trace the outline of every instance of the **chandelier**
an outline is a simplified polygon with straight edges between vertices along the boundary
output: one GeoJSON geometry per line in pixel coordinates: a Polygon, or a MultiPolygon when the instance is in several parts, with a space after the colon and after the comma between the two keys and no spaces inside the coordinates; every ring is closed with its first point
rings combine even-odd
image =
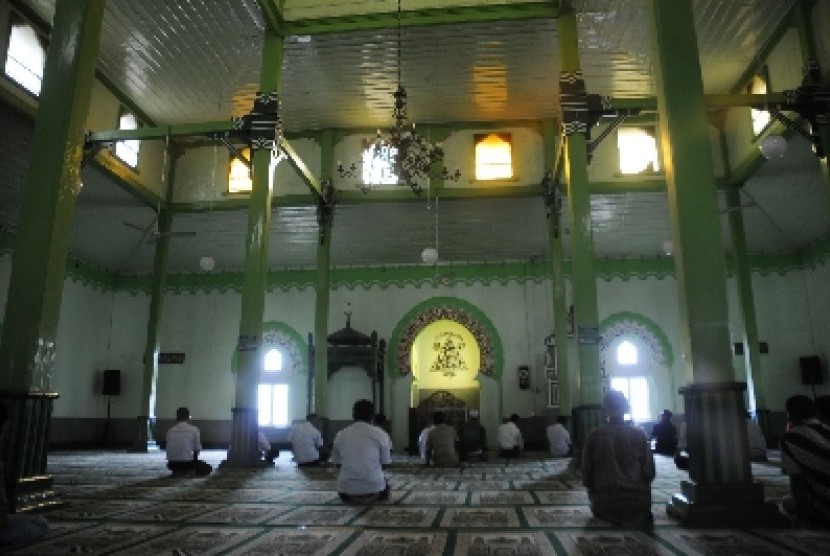
{"type": "MultiPolygon", "coordinates": [[[[444,152],[441,143],[433,144],[417,133],[414,122],[409,122],[407,112],[407,93],[402,83],[401,72],[401,37],[402,33],[401,0],[397,1],[397,88],[393,94],[394,100],[393,116],[395,125],[385,136],[379,129],[375,138],[364,140],[362,161],[364,184],[360,187],[365,193],[374,186],[385,184],[392,184],[408,187],[417,194],[423,193],[422,179],[442,179],[456,181],[460,178],[460,171],[449,172],[443,164],[444,152]]],[[[337,172],[342,177],[356,177],[358,168],[354,162],[348,168],[338,162],[337,172]]]]}

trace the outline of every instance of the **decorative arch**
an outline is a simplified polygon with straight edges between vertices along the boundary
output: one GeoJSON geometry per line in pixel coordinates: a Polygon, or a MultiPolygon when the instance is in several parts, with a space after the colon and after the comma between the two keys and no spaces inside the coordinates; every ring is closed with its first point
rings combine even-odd
{"type": "MultiPolygon", "coordinates": [[[[293,372],[306,372],[308,368],[308,345],[301,335],[292,327],[282,322],[272,321],[263,322],[262,343],[263,352],[270,348],[276,348],[286,355],[292,366],[286,371],[293,372]]],[[[234,373],[238,370],[238,353],[234,349],[231,368],[234,373]]]]}
{"type": "Polygon", "coordinates": [[[672,369],[674,362],[674,354],[670,343],[666,335],[658,325],[643,315],[631,312],[620,312],[611,315],[602,321],[600,325],[601,340],[600,345],[600,354],[601,360],[605,360],[609,348],[621,337],[633,337],[649,348],[656,361],[662,366],[668,369],[672,369]]]}
{"type": "Polygon", "coordinates": [[[412,344],[423,328],[437,320],[452,320],[466,327],[474,337],[479,346],[481,359],[479,373],[499,379],[503,371],[503,350],[500,338],[494,326],[484,313],[472,304],[454,297],[437,297],[425,301],[412,308],[397,324],[390,338],[387,365],[390,377],[394,378],[411,374],[410,356],[412,344]]]}

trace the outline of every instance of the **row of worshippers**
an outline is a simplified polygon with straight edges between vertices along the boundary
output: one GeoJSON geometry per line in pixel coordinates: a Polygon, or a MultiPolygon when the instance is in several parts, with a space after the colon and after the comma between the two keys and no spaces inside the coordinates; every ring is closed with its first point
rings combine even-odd
{"type": "MultiPolygon", "coordinates": [[[[466,461],[475,456],[486,462],[488,449],[486,441],[486,431],[479,421],[479,410],[470,410],[468,420],[457,429],[447,424],[444,413],[439,411],[432,413],[432,424],[423,429],[418,440],[419,454],[426,465],[443,466],[457,465],[461,461],[466,461]]],[[[513,414],[500,425],[497,431],[498,453],[501,458],[515,458],[520,456],[524,449],[524,440],[518,425],[520,418],[517,414],[513,414]]]]}
{"type": "MultiPolygon", "coordinates": [[[[582,456],[582,480],[588,491],[592,513],[597,517],[615,525],[648,528],[654,523],[651,508],[651,484],[656,474],[651,444],[652,440],[644,429],[624,419],[630,408],[627,398],[620,392],[611,390],[602,399],[607,422],[588,434],[582,456]]],[[[815,401],[805,395],[795,395],[787,399],[785,406],[787,414],[787,428],[781,440],[781,468],[789,477],[791,493],[782,500],[782,509],[798,527],[830,526],[830,396],[822,396],[815,401]]],[[[664,421],[671,417],[664,412],[664,421]]]]}

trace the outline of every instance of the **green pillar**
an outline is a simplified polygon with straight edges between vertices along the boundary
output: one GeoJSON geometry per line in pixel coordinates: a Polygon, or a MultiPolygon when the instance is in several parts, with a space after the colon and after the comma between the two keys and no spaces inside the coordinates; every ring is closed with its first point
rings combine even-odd
{"type": "MultiPolygon", "coordinates": [[[[15,239],[4,326],[0,343],[0,400],[5,405],[10,417],[0,455],[3,463],[9,510],[19,512],[61,504],[60,496],[51,490],[52,478],[47,473],[47,442],[53,404],[58,395],[50,392],[58,325],[75,199],[80,187],[80,165],[104,7],[104,0],[59,0],[56,4],[35,125],[32,151],[24,185],[19,228],[15,239]]],[[[74,372],[79,369],[67,368],[65,372],[74,372]]]]}
{"type": "Polygon", "coordinates": [[[143,361],[142,390],[134,437],[130,451],[145,453],[148,449],[148,442],[155,444],[153,432],[155,417],[156,391],[158,371],[158,355],[160,351],[161,324],[168,269],[170,238],[169,234],[172,224],[172,212],[168,207],[173,198],[176,164],[181,154],[181,149],[171,144],[166,144],[164,156],[170,161],[167,171],[165,194],[165,205],[159,208],[157,224],[160,234],[155,243],[153,277],[143,361]]]}
{"type": "Polygon", "coordinates": [[[12,258],[12,267],[0,354],[0,390],[21,393],[33,391],[49,391],[51,374],[54,363],[56,337],[75,199],[80,187],[80,164],[103,13],[104,0],[64,0],[57,3],[47,56],[34,133],[33,148],[24,186],[20,221],[12,258]]]}
{"type": "Polygon", "coordinates": [[[691,0],[649,0],[657,100],[675,248],[675,264],[680,298],[682,349],[686,366],[686,377],[694,382],[681,390],[685,400],[690,460],[689,481],[682,481],[682,493],[674,495],[668,507],[669,515],[690,525],[778,524],[778,513],[774,505],[765,505],[761,483],[753,482],[747,450],[744,394],[745,384],[735,382],[731,360],[725,264],[713,165],[691,0]]]}
{"type": "MultiPolygon", "coordinates": [[[[572,415],[571,386],[568,351],[567,315],[566,290],[564,267],[564,256],[561,233],[562,233],[561,212],[562,191],[552,192],[553,198],[548,199],[548,220],[552,281],[552,300],[554,320],[554,336],[556,344],[556,375],[559,403],[558,415],[567,416],[572,415]]],[[[546,168],[554,173],[553,164],[554,155],[559,149],[554,121],[546,120],[543,124],[543,134],[545,149],[546,168]]],[[[562,187],[558,184],[554,183],[554,187],[562,187]]]]}
{"type": "Polygon", "coordinates": [[[749,262],[739,188],[735,187],[729,187],[726,192],[729,223],[733,244],[735,269],[740,311],[742,315],[744,327],[744,333],[743,337],[745,365],[747,371],[748,393],[751,405],[759,409],[766,409],[767,406],[761,366],[760,351],[751,275],[751,268],[749,262]]]}
{"type": "Polygon", "coordinates": [[[599,345],[599,326],[590,205],[590,187],[587,169],[588,164],[587,149],[588,138],[587,105],[587,94],[580,67],[578,48],[576,13],[570,9],[563,12],[557,20],[557,28],[560,45],[560,92],[563,116],[563,127],[566,138],[565,153],[565,180],[568,186],[567,194],[571,228],[573,301],[575,310],[574,325],[577,341],[577,354],[579,405],[573,409],[574,425],[574,444],[580,449],[587,434],[600,423],[602,390],[599,345]]]}
{"type": "MultiPolygon", "coordinates": [[[[324,199],[318,199],[318,210],[319,240],[317,248],[317,270],[315,320],[316,349],[314,363],[314,402],[312,406],[323,422],[327,424],[328,391],[328,357],[327,348],[330,290],[330,258],[333,206],[327,205],[324,199]]],[[[320,139],[322,182],[332,178],[334,140],[332,131],[324,131],[320,139]]]]}
{"type": "MultiPolygon", "coordinates": [[[[257,398],[259,379],[263,368],[262,335],[268,256],[268,245],[272,200],[270,162],[271,148],[252,148],[252,189],[248,214],[245,261],[241,302],[241,312],[238,342],[238,367],[235,379],[235,396],[232,420],[231,445],[223,465],[227,467],[258,467],[262,465],[257,445],[258,423],[257,398]]],[[[278,92],[280,73],[283,56],[283,38],[267,30],[264,39],[260,80],[260,94],[265,95],[278,92]]]]}

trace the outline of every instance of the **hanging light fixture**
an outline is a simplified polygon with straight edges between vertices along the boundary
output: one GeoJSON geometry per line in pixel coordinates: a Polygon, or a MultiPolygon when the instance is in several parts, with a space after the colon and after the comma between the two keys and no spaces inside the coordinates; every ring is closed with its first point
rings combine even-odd
{"type": "MultiPolygon", "coordinates": [[[[460,171],[449,172],[443,164],[444,152],[441,143],[433,144],[417,133],[414,123],[409,122],[407,112],[407,94],[402,82],[401,56],[402,50],[402,23],[401,0],[397,1],[397,87],[394,93],[394,107],[393,112],[394,126],[385,136],[379,129],[376,138],[364,141],[362,161],[364,184],[361,188],[365,193],[375,185],[392,184],[408,187],[418,194],[423,192],[422,180],[431,178],[457,181],[460,177],[460,171]]],[[[357,164],[353,163],[347,168],[338,162],[338,174],[342,177],[354,177],[357,173],[357,164]]]]}
{"type": "MultiPolygon", "coordinates": [[[[421,255],[423,263],[427,265],[435,265],[439,259],[438,244],[438,198],[436,193],[434,205],[435,212],[434,213],[434,244],[423,249],[421,255]]],[[[429,202],[428,198],[427,208],[430,208],[429,202]]]]}

